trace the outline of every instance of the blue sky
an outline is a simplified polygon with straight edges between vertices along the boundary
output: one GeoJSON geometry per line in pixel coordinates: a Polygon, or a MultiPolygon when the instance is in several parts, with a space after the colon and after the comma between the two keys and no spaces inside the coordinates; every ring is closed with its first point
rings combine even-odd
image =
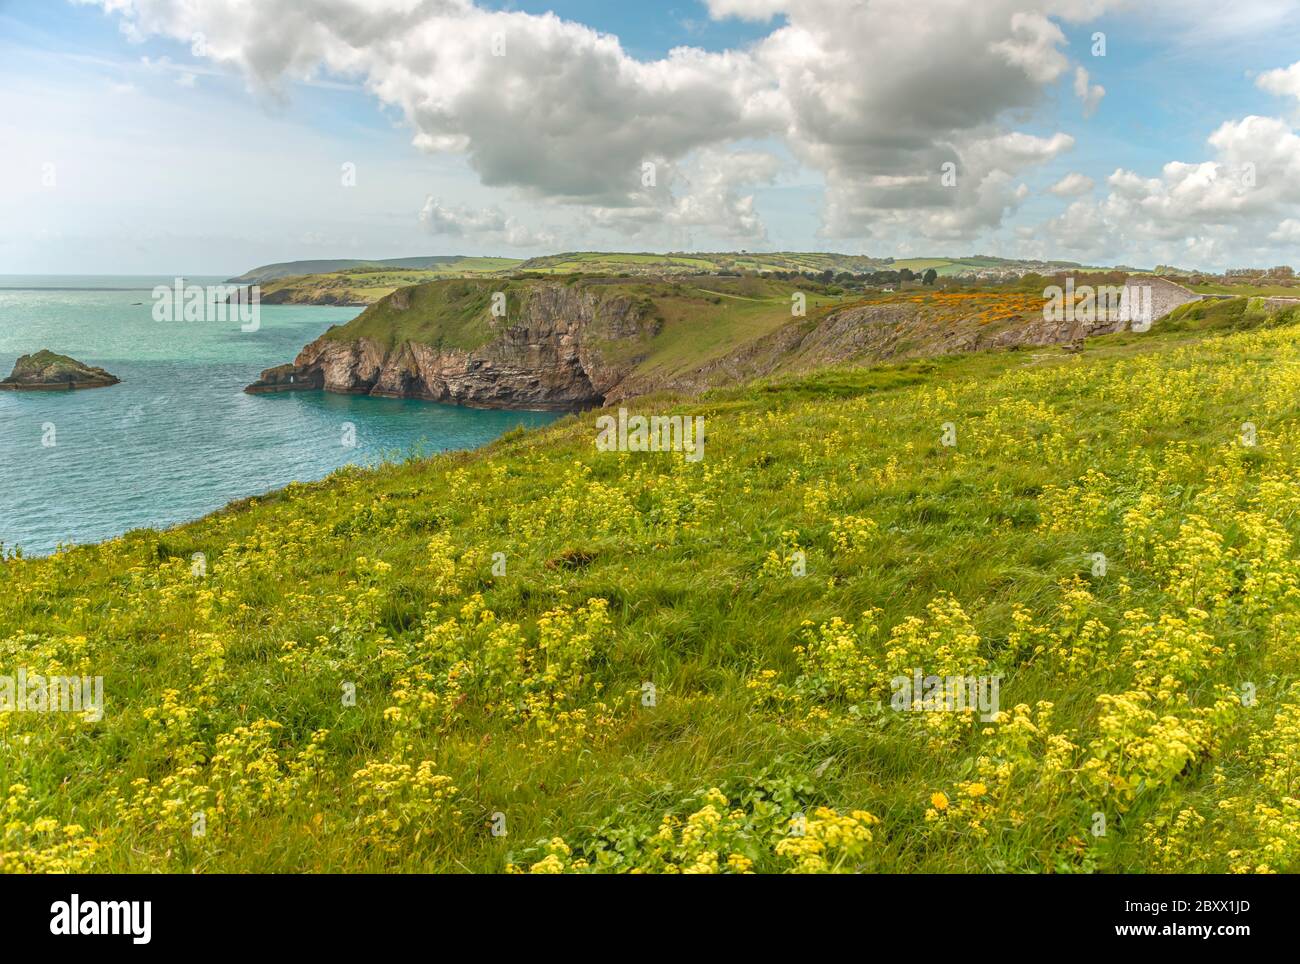
{"type": "Polygon", "coordinates": [[[525,256],[557,250],[792,249],[895,255],[984,253],[1114,263],[1203,266],[1300,261],[1300,166],[1295,129],[1300,108],[1300,18],[1289,3],[1092,4],[992,0],[976,9],[950,0],[720,0],[666,3],[451,3],[448,12],[387,29],[410,12],[407,1],[216,0],[204,5],[9,1],[0,10],[0,273],[237,273],[255,264],[301,258],[467,253],[525,256]],[[951,157],[957,183],[940,184],[940,166],[951,157]],[[1105,56],[1092,56],[1096,32],[1106,34],[1105,56]],[[654,165],[656,184],[642,183],[646,163],[654,165]]]}

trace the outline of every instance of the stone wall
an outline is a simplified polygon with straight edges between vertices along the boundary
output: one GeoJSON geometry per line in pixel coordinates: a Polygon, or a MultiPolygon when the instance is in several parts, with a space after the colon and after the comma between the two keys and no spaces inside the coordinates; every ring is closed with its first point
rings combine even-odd
{"type": "Polygon", "coordinates": [[[1182,305],[1194,301],[1201,300],[1202,296],[1177,283],[1164,278],[1153,276],[1132,276],[1126,282],[1126,287],[1147,287],[1151,288],[1152,308],[1152,320],[1157,321],[1182,305]]]}

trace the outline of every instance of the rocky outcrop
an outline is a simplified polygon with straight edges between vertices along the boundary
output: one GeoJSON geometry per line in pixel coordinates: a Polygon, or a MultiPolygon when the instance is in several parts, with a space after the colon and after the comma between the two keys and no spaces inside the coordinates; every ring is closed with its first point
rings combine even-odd
{"type": "Polygon", "coordinates": [[[225,303],[234,305],[251,300],[250,292],[256,288],[257,303],[264,305],[305,305],[351,307],[367,307],[373,300],[364,298],[351,289],[345,287],[303,286],[288,284],[278,285],[273,281],[270,286],[238,286],[222,299],[225,303]]]}
{"type": "Polygon", "coordinates": [[[105,387],[117,384],[120,380],[102,368],[88,366],[69,357],[45,349],[32,354],[21,356],[17,361],[10,376],[0,382],[0,390],[67,390],[105,387]]]}
{"type": "MultiPolygon", "coordinates": [[[[333,330],[305,347],[292,364],[269,369],[245,391],[252,393],[322,389],[332,392],[418,398],[473,407],[555,410],[575,410],[602,404],[607,394],[643,356],[636,349],[658,330],[659,322],[651,316],[651,305],[605,291],[600,285],[543,284],[530,287],[512,316],[483,318],[487,336],[478,348],[443,347],[408,338],[392,344],[366,337],[348,339],[333,330]]],[[[389,313],[411,310],[410,289],[401,289],[380,302],[389,313]]]]}
{"type": "Polygon", "coordinates": [[[352,307],[367,307],[371,302],[359,296],[350,289],[337,290],[321,288],[300,289],[287,286],[282,288],[267,291],[261,295],[261,303],[267,305],[310,305],[352,307]]]}

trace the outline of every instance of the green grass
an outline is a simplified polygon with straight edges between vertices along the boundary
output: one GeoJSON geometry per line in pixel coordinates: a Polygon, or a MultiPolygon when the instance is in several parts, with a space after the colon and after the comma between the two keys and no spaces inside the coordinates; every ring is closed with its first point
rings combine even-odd
{"type": "MultiPolygon", "coordinates": [[[[663,327],[638,367],[638,373],[664,375],[703,364],[739,346],[770,333],[792,321],[792,295],[801,290],[798,285],[754,279],[685,282],[657,293],[654,308],[664,321],[663,327]]],[[[844,299],[807,290],[805,294],[807,317],[816,317],[824,308],[845,303],[844,299]]]]}
{"type": "MultiPolygon", "coordinates": [[[[937,274],[944,277],[988,270],[1009,269],[1023,267],[1026,262],[987,256],[975,256],[962,258],[917,258],[895,259],[885,266],[893,270],[909,269],[919,275],[932,267],[937,274]]],[[[1073,262],[1054,261],[1047,263],[1058,270],[1068,270],[1082,272],[1111,270],[1109,269],[1090,269],[1073,262]]]]}
{"type": "Polygon", "coordinates": [[[516,259],[494,258],[460,258],[432,268],[393,268],[363,267],[278,278],[260,283],[262,297],[282,296],[290,303],[308,304],[330,302],[356,304],[372,304],[399,288],[447,278],[469,278],[483,275],[496,276],[515,267],[519,263],[516,259]]]}
{"type": "Polygon", "coordinates": [[[603,274],[697,274],[727,271],[772,272],[778,271],[821,272],[826,270],[860,272],[875,270],[885,264],[881,258],[825,253],[766,252],[760,253],[735,252],[715,253],[645,253],[577,252],[537,257],[525,262],[517,269],[524,272],[565,274],[575,272],[589,272],[603,274]]]}
{"type": "Polygon", "coordinates": [[[449,349],[473,349],[492,339],[495,333],[491,323],[492,294],[499,291],[506,293],[508,306],[513,300],[516,313],[520,310],[528,289],[527,284],[497,280],[458,279],[438,281],[407,288],[402,295],[409,301],[409,307],[399,309],[390,298],[382,299],[350,322],[330,328],[324,337],[339,340],[370,339],[392,348],[407,340],[449,349]]]}
{"type": "Polygon", "coordinates": [[[414,270],[429,271],[441,274],[457,274],[463,272],[508,270],[520,263],[520,259],[496,257],[470,257],[455,255],[370,260],[348,259],[299,260],[259,266],[239,276],[239,280],[248,283],[259,282],[266,284],[280,279],[329,274],[347,275],[353,273],[414,270]]]}
{"type": "MultiPolygon", "coordinates": [[[[245,501],[192,524],[0,565],[0,670],[103,675],[107,704],[101,722],[43,713],[0,713],[1,870],[298,871],[703,868],[750,863],[758,870],[1137,872],[1297,868],[1300,852],[1292,769],[1300,748],[1300,562],[1300,346],[1294,326],[1237,331],[1240,316],[1090,341],[1082,356],[1049,349],[943,358],[766,381],[690,399],[654,396],[629,403],[633,411],[705,417],[706,455],[596,451],[595,412],[506,437],[485,449],[336,475],[245,501]],[[982,727],[959,715],[889,711],[891,677],[912,665],[929,672],[1001,675],[1004,719],[982,727]],[[1257,431],[1257,445],[1240,444],[1244,421],[1257,431]],[[836,820],[848,836],[827,844],[836,820]],[[951,421],[957,445],[940,444],[951,421]]],[[[759,324],[736,297],[735,325],[759,324]]]]}
{"type": "MultiPolygon", "coordinates": [[[[450,257],[422,265],[366,263],[339,268],[336,262],[294,262],[255,269],[248,277],[263,271],[268,277],[261,282],[264,295],[277,294],[290,303],[319,303],[329,300],[369,305],[398,287],[438,279],[488,277],[557,277],[579,275],[652,278],[792,272],[814,274],[847,272],[857,274],[887,269],[910,268],[918,274],[933,266],[943,277],[991,268],[1013,268],[1025,263],[993,257],[891,259],[818,252],[625,253],[615,252],[571,252],[527,259],[450,257]]],[[[1068,262],[1052,262],[1060,267],[1091,271],[1068,262]]]]}
{"type": "Polygon", "coordinates": [[[1230,329],[1244,330],[1262,327],[1274,327],[1291,325],[1300,320],[1300,304],[1279,310],[1267,307],[1255,298],[1237,297],[1239,298],[1204,300],[1185,304],[1176,309],[1160,322],[1162,329],[1169,331],[1200,330],[1205,331],[1230,329]]]}
{"type": "Polygon", "coordinates": [[[913,258],[896,260],[890,267],[897,270],[906,268],[916,272],[923,272],[931,267],[937,269],[944,268],[953,269],[961,266],[959,262],[955,262],[949,259],[935,258],[913,258]]]}
{"type": "Polygon", "coordinates": [[[1265,296],[1300,299],[1300,287],[1275,284],[1258,285],[1254,284],[1225,284],[1210,283],[1195,285],[1186,285],[1193,291],[1203,294],[1224,294],[1236,297],[1250,297],[1265,296]]]}

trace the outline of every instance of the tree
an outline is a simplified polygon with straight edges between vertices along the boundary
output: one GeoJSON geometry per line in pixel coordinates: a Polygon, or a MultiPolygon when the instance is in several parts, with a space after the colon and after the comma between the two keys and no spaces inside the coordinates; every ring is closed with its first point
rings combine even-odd
{"type": "Polygon", "coordinates": [[[915,279],[915,273],[909,268],[905,267],[899,270],[899,277],[901,281],[911,281],[915,279]]]}
{"type": "Polygon", "coordinates": [[[925,271],[922,277],[923,284],[932,286],[937,278],[937,271],[932,267],[925,271]]]}

